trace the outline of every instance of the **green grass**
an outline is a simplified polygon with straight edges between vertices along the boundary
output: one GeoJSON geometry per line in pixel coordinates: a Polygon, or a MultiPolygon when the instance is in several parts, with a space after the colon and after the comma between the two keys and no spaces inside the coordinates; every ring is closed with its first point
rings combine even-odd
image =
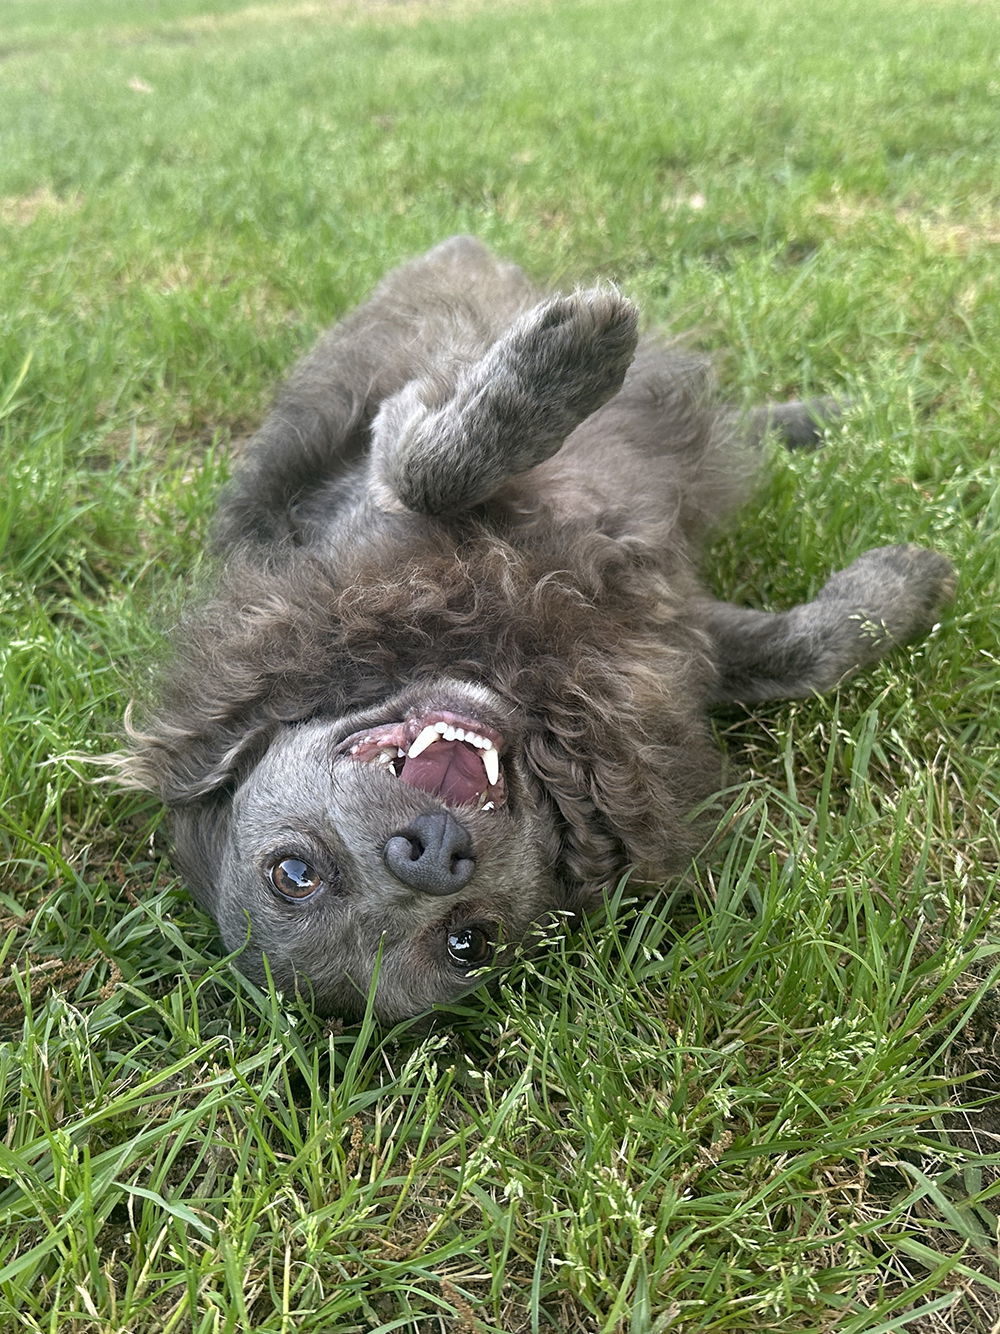
{"type": "Polygon", "coordinates": [[[1000,305],[994,6],[954,0],[846,0],[841,6],[665,0],[242,5],[234,0],[7,0],[2,35],[0,342],[2,755],[0,778],[0,1330],[85,1334],[377,1331],[683,1331],[980,1332],[998,1328],[997,826],[1000,305]],[[333,1030],[239,978],[172,873],[151,803],[100,786],[73,753],[108,750],[184,593],[233,443],[250,431],[294,356],[398,259],[468,229],[547,280],[614,276],[662,326],[692,329],[736,399],[846,390],[858,405],[822,454],[775,459],[758,501],[712,551],[707,576],[726,596],[776,608],[803,597],[865,547],[906,539],[939,546],[963,572],[957,603],[929,640],[827,698],[719,719],[733,782],[716,845],[687,883],[644,905],[624,886],[612,913],[436,1028],[333,1030]]]}

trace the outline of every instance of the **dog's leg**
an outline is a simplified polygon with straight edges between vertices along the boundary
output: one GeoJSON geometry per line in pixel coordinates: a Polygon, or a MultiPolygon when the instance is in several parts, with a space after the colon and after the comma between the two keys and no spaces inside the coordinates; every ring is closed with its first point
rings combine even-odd
{"type": "Polygon", "coordinates": [[[369,425],[380,403],[430,367],[468,361],[482,355],[519,314],[538,301],[538,293],[517,265],[499,261],[476,239],[458,235],[389,273],[365,303],[326,333],[292,373],[275,406],[247,450],[221,502],[214,529],[214,544],[221,550],[237,544],[266,546],[285,539],[300,540],[300,506],[323,491],[327,498],[319,507],[329,513],[336,507],[336,489],[367,451],[369,425]]]}
{"type": "Polygon", "coordinates": [[[840,421],[850,404],[849,400],[835,397],[818,397],[805,400],[798,400],[782,403],[768,403],[752,410],[741,420],[743,434],[752,444],[760,444],[768,433],[774,433],[788,449],[815,449],[822,444],[824,430],[840,421]]]}
{"type": "Polygon", "coordinates": [[[477,361],[415,380],[383,404],[372,428],[372,484],[376,502],[384,508],[439,514],[463,509],[488,499],[507,478],[527,470],[553,455],[572,431],[619,390],[637,347],[637,314],[634,305],[612,289],[595,289],[549,299],[526,313],[477,361]]]}
{"type": "Polygon", "coordinates": [[[829,580],[814,599],[782,613],[766,613],[708,600],[699,606],[715,644],[719,675],[713,702],[753,702],[779,698],[797,698],[830,689],[857,670],[875,662],[896,645],[928,633],[945,603],[953,596],[956,582],[954,569],[945,557],[920,547],[904,545],[871,549],[829,580]]]}

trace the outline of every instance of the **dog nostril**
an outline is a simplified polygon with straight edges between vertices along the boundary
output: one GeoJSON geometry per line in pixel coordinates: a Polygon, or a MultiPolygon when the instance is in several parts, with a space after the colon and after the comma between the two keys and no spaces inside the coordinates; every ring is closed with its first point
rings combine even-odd
{"type": "Polygon", "coordinates": [[[441,812],[420,816],[388,839],[383,849],[383,860],[394,877],[409,888],[436,895],[446,895],[458,892],[470,881],[475,869],[475,856],[471,837],[465,827],[448,812],[441,812]]]}

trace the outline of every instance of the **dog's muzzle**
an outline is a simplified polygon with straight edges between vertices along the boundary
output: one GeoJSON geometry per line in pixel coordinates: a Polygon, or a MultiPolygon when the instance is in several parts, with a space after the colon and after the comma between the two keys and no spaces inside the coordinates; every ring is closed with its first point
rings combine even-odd
{"type": "Polygon", "coordinates": [[[443,896],[457,893],[469,882],[475,870],[475,860],[471,836],[464,826],[446,810],[416,817],[406,827],[390,837],[383,848],[383,860],[394,877],[407,887],[429,894],[443,896]]]}

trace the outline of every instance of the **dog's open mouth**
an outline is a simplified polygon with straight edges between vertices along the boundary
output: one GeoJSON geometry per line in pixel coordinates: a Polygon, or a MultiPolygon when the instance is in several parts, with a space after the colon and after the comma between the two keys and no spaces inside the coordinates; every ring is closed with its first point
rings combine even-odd
{"type": "Polygon", "coordinates": [[[506,786],[500,758],[503,739],[496,731],[472,719],[448,712],[439,711],[402,721],[373,727],[349,736],[337,749],[357,762],[377,765],[406,783],[451,805],[493,811],[506,804],[506,786]]]}

